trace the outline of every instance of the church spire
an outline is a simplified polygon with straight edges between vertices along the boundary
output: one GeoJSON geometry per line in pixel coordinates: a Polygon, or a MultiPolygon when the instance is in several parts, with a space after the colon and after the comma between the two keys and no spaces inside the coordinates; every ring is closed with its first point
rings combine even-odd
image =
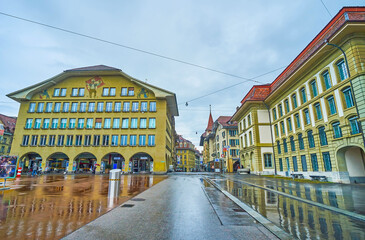
{"type": "Polygon", "coordinates": [[[213,120],[211,112],[211,104],[210,107],[210,113],[208,123],[208,127],[207,125],[206,131],[212,131],[213,124],[213,120]]]}

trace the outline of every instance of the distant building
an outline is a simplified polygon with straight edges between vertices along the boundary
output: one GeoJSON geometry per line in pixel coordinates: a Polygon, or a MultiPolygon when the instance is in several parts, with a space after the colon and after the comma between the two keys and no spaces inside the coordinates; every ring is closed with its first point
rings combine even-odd
{"type": "Polygon", "coordinates": [[[176,171],[190,172],[196,170],[196,159],[195,146],[188,140],[187,140],[180,135],[178,135],[176,139],[176,159],[177,157],[176,171]]]}
{"type": "Polygon", "coordinates": [[[1,114],[0,115],[0,155],[9,155],[11,150],[11,146],[13,139],[14,132],[17,118],[15,117],[11,117],[1,114]]]}
{"type": "Polygon", "coordinates": [[[116,169],[121,169],[125,172],[143,172],[166,173],[172,163],[175,139],[174,134],[175,122],[174,117],[178,115],[178,111],[175,94],[160,88],[131,77],[119,69],[102,65],[67,70],[49,79],[9,94],[7,96],[20,103],[20,108],[11,153],[20,157],[21,164],[29,168],[35,162],[41,165],[43,170],[52,171],[89,171],[91,167],[96,169],[97,173],[108,167],[116,169]]]}

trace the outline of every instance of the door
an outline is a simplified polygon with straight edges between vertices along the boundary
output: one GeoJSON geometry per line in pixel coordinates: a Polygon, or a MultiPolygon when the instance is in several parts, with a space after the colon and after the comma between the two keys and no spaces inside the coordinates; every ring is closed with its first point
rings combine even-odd
{"type": "Polygon", "coordinates": [[[138,170],[138,162],[140,161],[136,160],[133,160],[133,172],[138,172],[139,168],[138,170]]]}

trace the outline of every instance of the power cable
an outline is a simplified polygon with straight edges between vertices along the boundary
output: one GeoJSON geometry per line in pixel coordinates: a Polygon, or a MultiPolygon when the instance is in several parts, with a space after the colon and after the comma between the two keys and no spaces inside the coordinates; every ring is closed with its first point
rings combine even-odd
{"type": "Polygon", "coordinates": [[[333,17],[331,13],[329,11],[325,4],[322,0],[320,0],[326,10],[332,19],[332,17],[333,17]]]}

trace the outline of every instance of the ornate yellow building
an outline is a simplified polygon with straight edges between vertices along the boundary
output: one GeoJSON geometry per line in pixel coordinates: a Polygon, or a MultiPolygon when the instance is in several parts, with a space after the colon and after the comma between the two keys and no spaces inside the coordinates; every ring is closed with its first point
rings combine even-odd
{"type": "Polygon", "coordinates": [[[107,168],[118,168],[126,172],[144,172],[165,173],[172,162],[174,143],[175,116],[179,116],[175,94],[131,77],[119,69],[102,65],[67,70],[56,76],[34,85],[6,95],[19,102],[20,106],[11,154],[19,156],[22,165],[29,168],[36,163],[42,166],[42,171],[89,171],[91,167],[96,167],[96,173],[103,171],[107,168]]]}
{"type": "Polygon", "coordinates": [[[241,106],[231,119],[239,122],[240,136],[244,138],[241,148],[241,158],[244,163],[244,167],[249,167],[252,172],[263,174],[279,173],[279,175],[301,177],[311,179],[326,179],[330,181],[347,183],[354,182],[365,182],[365,168],[364,139],[361,126],[365,118],[363,86],[365,82],[365,7],[348,7],[341,10],[330,22],[308,45],[270,85],[254,86],[242,101],[241,106]],[[252,129],[247,123],[249,115],[252,119],[252,129]],[[247,134],[252,144],[245,144],[247,134]],[[252,140],[248,133],[252,131],[252,140]]]}
{"type": "Polygon", "coordinates": [[[176,139],[176,156],[177,160],[176,169],[178,171],[188,172],[195,171],[196,169],[196,163],[195,146],[189,141],[185,139],[180,135],[178,135],[176,139]]]}

